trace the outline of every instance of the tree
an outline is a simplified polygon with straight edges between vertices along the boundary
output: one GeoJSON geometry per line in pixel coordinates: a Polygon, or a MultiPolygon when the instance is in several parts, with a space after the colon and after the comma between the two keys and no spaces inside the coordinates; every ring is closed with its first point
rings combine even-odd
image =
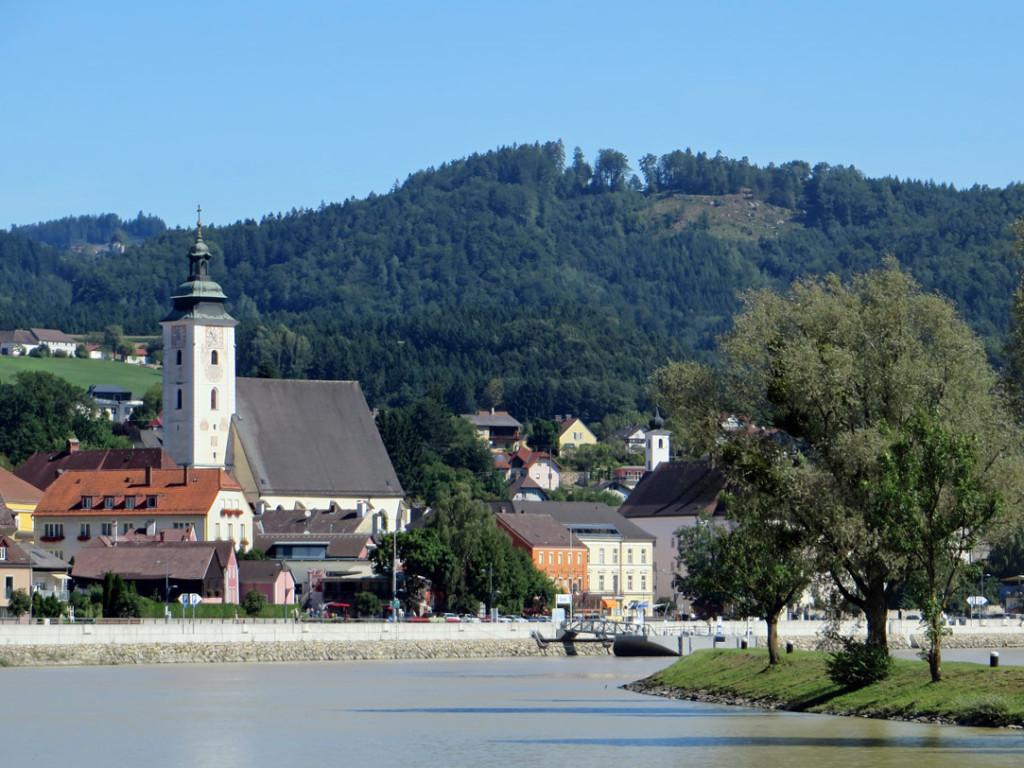
{"type": "Polygon", "coordinates": [[[731,492],[722,494],[729,523],[719,526],[706,517],[696,526],[679,530],[679,555],[686,568],[686,576],[677,576],[676,584],[680,592],[693,599],[728,603],[738,614],[762,618],[766,623],[770,666],[780,662],[778,624],[783,611],[797,600],[814,575],[814,561],[807,532],[794,522],[802,508],[812,504],[810,470],[794,461],[780,446],[766,436],[744,436],[729,443],[723,451],[723,469],[730,481],[731,492]]]}
{"type": "Polygon", "coordinates": [[[627,175],[631,173],[627,158],[624,153],[611,149],[601,149],[598,153],[598,157],[595,163],[592,183],[595,188],[602,190],[621,191],[626,188],[627,175]]]}
{"type": "Polygon", "coordinates": [[[19,618],[31,609],[32,601],[25,589],[16,589],[11,594],[9,600],[7,609],[15,618],[19,618]]]}
{"type": "Polygon", "coordinates": [[[529,441],[535,450],[542,451],[555,454],[558,447],[558,438],[561,427],[557,421],[538,418],[531,421],[529,425],[529,441]]]}
{"type": "Polygon", "coordinates": [[[27,371],[16,374],[12,383],[0,382],[0,453],[8,457],[13,464],[18,464],[34,452],[58,450],[64,446],[68,438],[76,437],[83,443],[82,448],[127,448],[131,445],[127,439],[113,435],[111,422],[100,411],[91,397],[82,389],[49,373],[41,371],[27,371]]]}
{"type": "Polygon", "coordinates": [[[981,344],[944,297],[926,293],[890,259],[882,270],[856,276],[846,284],[836,276],[796,282],[785,296],[769,290],[750,292],[743,297],[744,308],[721,343],[723,366],[717,377],[700,366],[688,366],[677,379],[665,371],[659,378],[664,400],[692,406],[694,444],[713,449],[722,435],[720,411],[748,414],[753,424],[774,428],[791,441],[793,450],[814,467],[817,505],[796,508],[792,523],[802,527],[814,542],[819,568],[829,575],[841,596],[866,614],[869,644],[886,646],[886,612],[908,574],[908,552],[901,546],[894,547],[887,516],[877,514],[878,457],[888,444],[886,434],[900,433],[921,407],[928,410],[952,435],[978,434],[979,458],[995,486],[1013,481],[1009,469],[1019,453],[995,392],[995,379],[981,344]],[[699,408],[700,392],[711,399],[699,408]]]}
{"type": "Polygon", "coordinates": [[[246,593],[241,604],[246,615],[250,617],[256,617],[261,613],[267,602],[266,598],[257,588],[252,588],[246,593]]]}
{"type": "Polygon", "coordinates": [[[881,476],[876,499],[880,514],[889,516],[891,522],[887,528],[894,549],[905,551],[909,566],[908,594],[919,609],[928,628],[929,647],[925,652],[933,682],[941,680],[941,642],[946,631],[943,616],[950,598],[963,581],[969,553],[977,546],[980,534],[1001,511],[1002,503],[999,493],[986,486],[978,460],[977,441],[972,435],[953,435],[925,413],[919,412],[880,458],[881,476]]]}
{"type": "Polygon", "coordinates": [[[162,410],[162,384],[155,384],[144,392],[141,405],[133,410],[129,419],[130,423],[137,427],[142,428],[158,416],[162,410]]]}

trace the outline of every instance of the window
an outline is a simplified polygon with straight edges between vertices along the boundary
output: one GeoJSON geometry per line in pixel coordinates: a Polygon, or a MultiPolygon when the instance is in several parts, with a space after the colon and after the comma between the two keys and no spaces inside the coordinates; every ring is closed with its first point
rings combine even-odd
{"type": "Polygon", "coordinates": [[[563,555],[562,557],[562,552],[558,552],[557,558],[557,562],[560,567],[563,563],[562,564],[563,555]]]}
{"type": "Polygon", "coordinates": [[[115,496],[104,496],[104,509],[113,509],[115,505],[115,496]]]}
{"type": "Polygon", "coordinates": [[[576,564],[578,565],[582,565],[582,553],[577,553],[576,558],[576,564]]]}
{"type": "Polygon", "coordinates": [[[640,560],[641,564],[646,564],[647,560],[646,555],[646,550],[647,549],[643,548],[640,551],[640,560]]]}
{"type": "Polygon", "coordinates": [[[182,390],[178,389],[176,393],[176,409],[180,410],[182,407],[183,399],[182,390]]]}
{"type": "Polygon", "coordinates": [[[617,565],[618,561],[618,549],[613,548],[612,551],[612,563],[617,565]]]}
{"type": "Polygon", "coordinates": [[[603,573],[599,575],[598,579],[599,581],[599,591],[603,592],[605,588],[605,576],[603,573]]]}
{"type": "Polygon", "coordinates": [[[103,536],[111,536],[113,532],[113,523],[100,523],[100,534],[103,536]]]}
{"type": "Polygon", "coordinates": [[[81,500],[81,507],[84,509],[92,509],[93,503],[92,497],[88,496],[83,496],[81,500]]]}
{"type": "Polygon", "coordinates": [[[544,557],[543,553],[539,553],[538,556],[538,565],[542,567],[544,563],[544,557]]]}
{"type": "Polygon", "coordinates": [[[604,565],[605,561],[605,552],[604,548],[600,548],[602,549],[599,549],[599,563],[604,565]]]}
{"type": "Polygon", "coordinates": [[[122,535],[126,535],[131,532],[132,528],[132,523],[124,523],[122,527],[122,535]]]}
{"type": "Polygon", "coordinates": [[[221,540],[221,525],[219,522],[215,524],[215,540],[221,540]]]}
{"type": "Polygon", "coordinates": [[[211,351],[211,356],[210,361],[212,365],[218,365],[218,352],[215,350],[211,351]]]}
{"type": "Polygon", "coordinates": [[[647,587],[646,586],[646,575],[642,574],[640,578],[640,585],[641,591],[646,591],[647,587]]]}
{"type": "Polygon", "coordinates": [[[149,495],[146,499],[146,507],[150,509],[157,507],[157,496],[153,495],[149,495]]]}
{"type": "Polygon", "coordinates": [[[80,529],[79,538],[85,539],[90,538],[91,534],[91,525],[88,523],[80,523],[80,529]]]}
{"type": "Polygon", "coordinates": [[[633,575],[628,573],[627,578],[627,590],[631,592],[633,589],[633,575]]]}
{"type": "Polygon", "coordinates": [[[181,365],[182,363],[182,351],[177,349],[176,354],[176,365],[181,365]]]}
{"type": "Polygon", "coordinates": [[[213,389],[211,392],[211,410],[217,410],[217,389],[213,389]]]}
{"type": "Polygon", "coordinates": [[[136,498],[133,496],[126,496],[125,499],[125,509],[134,509],[136,505],[136,498]]]}
{"type": "Polygon", "coordinates": [[[5,598],[9,600],[12,596],[14,587],[13,588],[14,578],[11,576],[7,576],[5,579],[5,583],[4,590],[5,598]]]}
{"type": "Polygon", "coordinates": [[[62,539],[64,535],[63,523],[46,523],[44,526],[44,537],[52,539],[62,539]]]}
{"type": "Polygon", "coordinates": [[[0,561],[4,561],[7,559],[6,554],[6,547],[0,547],[0,561]]]}
{"type": "Polygon", "coordinates": [[[633,563],[633,549],[628,547],[627,552],[627,561],[628,565],[633,563]]]}

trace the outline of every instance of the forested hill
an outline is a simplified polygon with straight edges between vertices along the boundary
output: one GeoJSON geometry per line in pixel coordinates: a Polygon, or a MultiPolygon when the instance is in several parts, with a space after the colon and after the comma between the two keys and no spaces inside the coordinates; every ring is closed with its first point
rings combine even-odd
{"type": "MultiPolygon", "coordinates": [[[[1018,275],[1009,225],[1024,209],[1024,187],[958,189],[928,182],[867,178],[854,168],[795,162],[760,168],[743,161],[683,151],[638,159],[635,173],[622,153],[603,149],[591,164],[578,150],[568,159],[560,141],[501,149],[416,173],[387,194],[203,230],[214,255],[213,276],[222,284],[239,325],[239,372],[250,375],[260,367],[291,377],[359,379],[372,405],[399,405],[436,385],[456,412],[498,404],[522,419],[571,412],[589,420],[647,405],[643,398],[646,377],[667,359],[712,352],[714,336],[727,328],[741,290],[764,285],[783,289],[796,277],[834,271],[844,275],[877,267],[886,253],[895,255],[926,288],[948,295],[997,357],[1018,275]]],[[[0,328],[38,326],[83,332],[119,322],[128,333],[156,333],[173,289],[186,277],[191,232],[165,230],[124,252],[86,257],[29,240],[29,227],[0,235],[0,328]]]]}

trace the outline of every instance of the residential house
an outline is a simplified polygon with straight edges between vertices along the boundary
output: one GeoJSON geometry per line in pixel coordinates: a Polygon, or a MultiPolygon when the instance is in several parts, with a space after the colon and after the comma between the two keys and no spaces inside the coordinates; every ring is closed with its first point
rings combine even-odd
{"type": "Polygon", "coordinates": [[[561,592],[573,595],[574,604],[588,590],[587,571],[589,566],[587,549],[571,531],[548,514],[536,514],[514,513],[500,506],[495,512],[495,519],[498,527],[509,535],[515,547],[527,552],[538,568],[547,575],[561,592]]]}
{"type": "Polygon", "coordinates": [[[107,572],[119,575],[127,582],[132,582],[141,596],[163,597],[166,603],[175,600],[181,594],[198,594],[206,601],[238,604],[240,600],[239,566],[234,549],[229,541],[166,541],[162,542],[140,541],[117,541],[104,537],[78,549],[71,573],[76,588],[102,583],[107,572]]]}
{"type": "Polygon", "coordinates": [[[646,443],[644,426],[639,425],[628,425],[617,430],[613,433],[612,438],[613,442],[622,445],[627,453],[643,453],[646,443]]]}
{"type": "Polygon", "coordinates": [[[587,551],[587,589],[580,602],[584,611],[625,617],[631,609],[650,615],[653,601],[653,557],[654,537],[617,513],[615,508],[600,503],[499,501],[489,503],[495,514],[548,514],[574,534],[587,551]]]}
{"type": "Polygon", "coordinates": [[[21,540],[32,539],[32,515],[42,496],[42,491],[33,485],[7,470],[0,468],[0,531],[21,540]]]}
{"type": "Polygon", "coordinates": [[[581,419],[569,415],[556,418],[560,425],[560,431],[558,437],[559,450],[574,449],[584,445],[596,445],[598,441],[596,437],[581,419]]]}
{"type": "Polygon", "coordinates": [[[47,347],[51,354],[61,352],[69,356],[74,356],[78,343],[69,336],[58,330],[34,328],[28,330],[0,331],[0,355],[16,356],[29,354],[33,350],[41,346],[47,347]]]}
{"type": "Polygon", "coordinates": [[[727,484],[724,475],[705,460],[693,461],[661,463],[653,472],[646,474],[618,510],[619,514],[634,523],[657,540],[654,551],[655,573],[655,593],[658,598],[675,598],[674,578],[680,571],[676,531],[684,527],[695,525],[702,514],[724,519],[724,508],[718,501],[727,484]]]}
{"type": "Polygon", "coordinates": [[[515,501],[547,501],[549,497],[545,491],[530,475],[520,474],[508,485],[508,494],[511,499],[515,501]]]}
{"type": "Polygon", "coordinates": [[[239,484],[224,469],[183,467],[169,470],[154,469],[66,471],[46,489],[33,515],[35,535],[40,546],[60,558],[70,560],[87,543],[98,536],[116,537],[141,528],[156,534],[162,529],[185,529],[193,527],[201,541],[227,541],[235,548],[250,549],[253,532],[252,511],[239,484]]]}
{"type": "Polygon", "coordinates": [[[273,560],[281,562],[293,575],[296,600],[306,609],[319,611],[326,602],[351,602],[357,592],[372,591],[385,599],[390,599],[390,584],[373,573],[369,557],[373,545],[373,533],[382,530],[380,516],[372,514],[365,506],[354,510],[345,510],[335,506],[325,509],[268,509],[255,518],[255,546],[273,560]]]}
{"type": "Polygon", "coordinates": [[[68,600],[69,564],[29,544],[19,544],[10,536],[0,533],[0,617],[6,616],[11,596],[15,590],[22,589],[30,596],[36,593],[46,596],[52,595],[63,601],[68,600]]]}
{"type": "Polygon", "coordinates": [[[32,575],[32,565],[28,552],[23,549],[8,535],[0,534],[0,617],[7,617],[11,598],[15,590],[22,590],[31,595],[32,575]]]}
{"type": "Polygon", "coordinates": [[[523,445],[513,454],[506,459],[500,456],[496,463],[496,468],[500,468],[502,464],[507,464],[508,470],[507,479],[512,480],[521,475],[527,475],[541,488],[547,491],[556,490],[560,486],[561,466],[549,453],[541,451],[534,451],[523,445]]]}
{"type": "Polygon", "coordinates": [[[69,439],[64,450],[53,452],[38,452],[33,454],[15,470],[14,475],[43,491],[65,472],[70,471],[129,469],[133,470],[150,468],[157,469],[173,469],[179,466],[167,452],[159,448],[99,450],[81,450],[78,439],[69,439]]]}
{"type": "Polygon", "coordinates": [[[132,397],[132,393],[116,385],[93,385],[88,390],[88,394],[93,397],[98,407],[115,423],[123,423],[127,421],[134,409],[143,405],[143,401],[132,397]]]}
{"type": "Polygon", "coordinates": [[[480,411],[474,414],[464,414],[463,418],[467,419],[475,428],[479,437],[486,442],[493,453],[500,453],[513,454],[526,444],[526,438],[522,430],[522,424],[506,411],[480,411]]]}
{"type": "Polygon", "coordinates": [[[262,594],[269,604],[280,605],[290,605],[296,602],[295,580],[289,568],[281,561],[243,560],[238,562],[240,587],[239,594],[243,599],[253,588],[262,594]]]}
{"type": "Polygon", "coordinates": [[[647,470],[644,466],[634,466],[623,466],[617,467],[612,470],[612,479],[631,489],[635,487],[647,470]]]}

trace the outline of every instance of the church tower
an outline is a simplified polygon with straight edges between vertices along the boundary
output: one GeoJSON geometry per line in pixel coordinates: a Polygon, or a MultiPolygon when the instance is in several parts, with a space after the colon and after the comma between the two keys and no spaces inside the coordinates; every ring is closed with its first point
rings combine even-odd
{"type": "Polygon", "coordinates": [[[221,287],[209,277],[210,250],[202,240],[201,207],[195,242],[189,252],[189,275],[172,296],[173,309],[160,323],[163,330],[163,425],[164,447],[178,464],[204,467],[224,467],[231,419],[235,409],[235,321],[223,308],[226,297],[221,287]]]}
{"type": "Polygon", "coordinates": [[[649,423],[649,429],[645,434],[645,455],[646,463],[645,469],[649,472],[657,468],[662,463],[671,461],[671,445],[670,440],[671,432],[664,429],[665,422],[660,413],[660,409],[656,409],[656,413],[649,423]]]}

